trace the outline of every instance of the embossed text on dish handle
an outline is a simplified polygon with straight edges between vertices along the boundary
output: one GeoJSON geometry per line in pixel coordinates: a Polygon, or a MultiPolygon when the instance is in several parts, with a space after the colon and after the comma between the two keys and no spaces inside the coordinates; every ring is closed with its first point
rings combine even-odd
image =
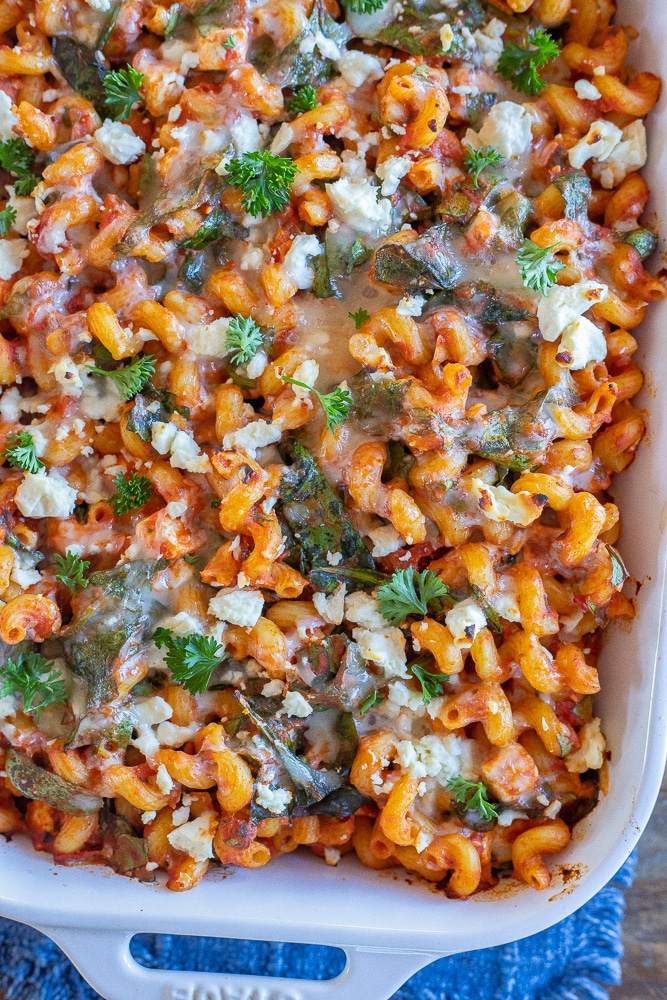
{"type": "Polygon", "coordinates": [[[166,996],[166,1000],[302,1000],[301,995],[292,991],[288,993],[269,987],[250,987],[241,985],[228,987],[208,986],[199,985],[193,984],[175,986],[170,988],[169,992],[166,996]]]}

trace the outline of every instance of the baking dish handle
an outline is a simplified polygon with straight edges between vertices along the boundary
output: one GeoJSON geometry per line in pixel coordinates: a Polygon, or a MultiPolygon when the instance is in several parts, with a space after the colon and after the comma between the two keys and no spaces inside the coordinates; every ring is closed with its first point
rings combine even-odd
{"type": "Polygon", "coordinates": [[[344,948],[347,960],[344,970],[334,980],[320,981],[300,980],[248,975],[175,971],[145,968],[135,961],[128,949],[133,933],[88,929],[39,927],[58,944],[89,983],[107,1000],[387,1000],[410,976],[443,954],[390,951],[363,947],[344,948]]]}

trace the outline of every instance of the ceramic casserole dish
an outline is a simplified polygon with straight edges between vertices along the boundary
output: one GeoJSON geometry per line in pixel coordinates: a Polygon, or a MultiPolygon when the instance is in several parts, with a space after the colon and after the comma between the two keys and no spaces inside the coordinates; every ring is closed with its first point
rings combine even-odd
{"type": "MultiPolygon", "coordinates": [[[[347,1000],[385,1000],[414,972],[438,957],[498,945],[541,931],[577,910],[607,883],[635,846],[647,822],[659,790],[667,752],[667,650],[664,601],[667,516],[667,474],[664,457],[667,440],[667,393],[658,389],[664,353],[661,335],[667,320],[667,300],[653,307],[639,333],[639,363],[649,376],[642,404],[650,414],[649,435],[629,473],[613,484],[613,496],[624,516],[622,545],[632,576],[642,584],[633,627],[610,629],[602,660],[602,693],[596,701],[610,749],[610,789],[591,814],[576,826],[571,843],[559,858],[551,888],[541,892],[506,882],[466,900],[450,900],[427,884],[394,872],[370,872],[349,855],[333,869],[311,855],[289,855],[261,870],[223,870],[208,876],[194,891],[183,894],[120,877],[98,867],[55,867],[44,854],[35,854],[24,837],[0,841],[0,914],[38,928],[59,944],[90,983],[108,1000],[347,1000]],[[233,975],[146,970],[129,955],[129,940],[138,932],[174,933],[333,945],[345,949],[348,964],[339,978],[325,982],[306,982],[233,975]]],[[[640,33],[629,58],[635,65],[667,76],[667,31],[662,0],[620,0],[619,23],[634,25],[640,33]]],[[[665,237],[664,205],[667,198],[667,103],[664,98],[649,118],[650,160],[645,174],[652,191],[650,210],[665,237]]]]}

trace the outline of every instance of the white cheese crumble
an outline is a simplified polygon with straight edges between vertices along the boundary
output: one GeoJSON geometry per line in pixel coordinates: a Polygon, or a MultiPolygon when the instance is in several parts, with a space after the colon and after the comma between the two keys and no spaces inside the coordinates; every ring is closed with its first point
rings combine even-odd
{"type": "Polygon", "coordinates": [[[129,125],[105,119],[104,124],[93,133],[93,143],[102,155],[114,165],[128,164],[134,161],[145,152],[145,144],[129,125]]]}
{"type": "Polygon", "coordinates": [[[492,106],[478,133],[469,128],[464,137],[463,143],[474,149],[478,149],[483,146],[491,146],[503,157],[508,159],[522,155],[529,147],[532,140],[532,117],[523,106],[510,101],[505,101],[492,106]]]}
{"type": "Polygon", "coordinates": [[[75,397],[81,397],[84,387],[84,383],[81,376],[80,369],[70,357],[65,356],[53,365],[49,370],[63,390],[65,394],[75,397]]]}
{"type": "Polygon", "coordinates": [[[374,545],[371,552],[373,557],[378,558],[384,557],[401,548],[405,545],[405,541],[398,531],[391,524],[387,524],[370,530],[366,533],[374,545]]]}
{"type": "Polygon", "coordinates": [[[283,700],[282,707],[276,715],[286,715],[292,717],[305,718],[309,716],[313,711],[312,707],[300,692],[294,691],[288,691],[283,700]]]}
{"type": "Polygon", "coordinates": [[[13,131],[13,127],[19,124],[19,120],[12,110],[12,100],[4,91],[0,91],[0,141],[6,141],[16,137],[16,133],[13,131]]]}
{"type": "Polygon", "coordinates": [[[413,164],[413,160],[408,156],[390,156],[376,167],[376,175],[382,180],[381,193],[385,197],[393,195],[399,187],[400,181],[409,171],[413,164]]]}
{"type": "Polygon", "coordinates": [[[111,6],[112,0],[86,0],[87,5],[93,9],[102,12],[108,12],[111,6]]]}
{"type": "Polygon", "coordinates": [[[219,619],[241,627],[254,627],[261,616],[264,604],[264,599],[261,591],[230,589],[226,589],[210,600],[208,607],[209,614],[213,615],[219,619]]]}
{"type": "Polygon", "coordinates": [[[360,590],[347,596],[345,600],[345,617],[348,621],[366,628],[382,631],[386,628],[387,622],[380,613],[377,601],[372,597],[360,590]]]}
{"type": "Polygon", "coordinates": [[[419,294],[410,295],[406,294],[399,302],[396,308],[397,314],[403,316],[420,316],[426,301],[426,297],[419,294]]]}
{"type": "Polygon", "coordinates": [[[158,767],[156,775],[156,783],[161,792],[166,795],[170,793],[174,787],[174,783],[164,764],[160,763],[158,767]]]}
{"type": "Polygon", "coordinates": [[[0,279],[4,280],[8,280],[21,269],[23,260],[29,255],[29,245],[27,240],[23,239],[17,239],[13,240],[5,239],[0,239],[0,279]]]}
{"type": "Polygon", "coordinates": [[[257,450],[279,441],[282,435],[282,430],[277,422],[271,422],[261,419],[252,422],[241,428],[225,435],[223,439],[223,447],[226,451],[239,449],[245,452],[250,458],[255,458],[257,450]]]}
{"type": "Polygon", "coordinates": [[[473,37],[480,52],[483,65],[488,69],[495,70],[503,49],[502,37],[506,29],[506,24],[499,19],[493,17],[483,29],[478,29],[473,32],[473,37]]]}
{"type": "Polygon", "coordinates": [[[470,481],[472,494],[477,498],[481,510],[485,517],[499,523],[507,521],[522,526],[527,526],[537,519],[541,513],[541,507],[533,502],[530,493],[523,491],[515,495],[505,487],[501,485],[496,486],[490,485],[478,478],[473,477],[470,481]]]}
{"type": "Polygon", "coordinates": [[[554,342],[570,324],[594,305],[605,300],[609,294],[608,286],[598,281],[582,281],[570,286],[552,286],[548,296],[540,298],[537,315],[541,336],[548,342],[554,342]]]}
{"type": "Polygon", "coordinates": [[[294,239],[284,259],[283,264],[284,269],[296,285],[297,289],[304,290],[311,289],[314,281],[314,271],[310,262],[311,258],[319,256],[323,248],[315,235],[299,234],[294,239]]]}
{"type": "Polygon", "coordinates": [[[282,681],[276,679],[268,682],[264,685],[261,692],[264,697],[273,697],[281,695],[283,690],[284,685],[282,681]]]}
{"type": "Polygon", "coordinates": [[[214,813],[206,812],[200,816],[178,827],[166,836],[173,848],[187,854],[199,863],[213,857],[213,839],[217,826],[217,817],[214,813]]]}
{"type": "Polygon", "coordinates": [[[390,201],[381,197],[378,201],[379,188],[372,186],[367,178],[349,178],[345,177],[324,185],[339,218],[360,232],[376,235],[384,234],[390,226],[392,214],[392,207],[390,201]]]}
{"type": "Polygon", "coordinates": [[[286,810],[292,798],[292,793],[287,789],[278,788],[274,789],[267,785],[258,782],[256,787],[255,796],[256,801],[259,806],[267,811],[276,815],[283,814],[286,810]]]}
{"type": "Polygon", "coordinates": [[[338,71],[348,85],[354,89],[361,87],[365,82],[378,81],[382,79],[384,73],[382,61],[376,56],[356,50],[346,51],[341,53],[336,63],[338,71]]]}
{"type": "Polygon", "coordinates": [[[607,354],[607,343],[603,331],[586,317],[579,317],[566,327],[562,334],[559,347],[559,352],[566,352],[573,359],[564,365],[573,370],[579,370],[585,367],[591,361],[600,362],[604,360],[607,354]]]}
{"type": "Polygon", "coordinates": [[[453,734],[445,736],[427,735],[416,741],[402,740],[397,745],[397,759],[402,769],[418,780],[427,777],[435,778],[438,784],[444,787],[451,779],[460,773],[460,757],[462,740],[453,734]]]}
{"type": "Polygon", "coordinates": [[[204,325],[194,326],[186,334],[186,341],[189,349],[199,356],[222,357],[228,353],[225,344],[230,317],[223,317],[204,325]]]}
{"type": "Polygon", "coordinates": [[[604,761],[604,753],[606,746],[605,736],[600,731],[601,721],[599,717],[595,717],[591,721],[584,724],[579,732],[579,736],[581,740],[581,745],[579,749],[564,758],[564,762],[568,770],[572,773],[582,773],[589,769],[599,769],[604,761]]]}
{"type": "Polygon", "coordinates": [[[166,504],[166,511],[169,517],[176,519],[182,517],[182,515],[186,513],[188,509],[188,502],[184,500],[172,501],[166,504]]]}
{"type": "Polygon", "coordinates": [[[623,129],[621,139],[618,144],[605,159],[603,165],[599,162],[593,165],[592,173],[600,182],[603,188],[610,189],[620,184],[631,171],[639,169],[645,165],[647,158],[647,143],[646,130],[643,122],[638,119],[623,129]]]}
{"type": "Polygon", "coordinates": [[[446,624],[458,648],[469,648],[477,633],[486,626],[486,616],[471,597],[457,603],[447,613],[445,617],[446,624]]]}
{"type": "Polygon", "coordinates": [[[587,134],[574,145],[568,152],[568,158],[571,166],[577,169],[581,169],[589,159],[605,160],[618,145],[622,137],[622,131],[611,122],[604,120],[596,120],[591,125],[587,134]]]}
{"type": "Polygon", "coordinates": [[[345,584],[341,583],[336,588],[334,592],[330,595],[326,595],[325,593],[317,592],[313,595],[313,603],[317,612],[328,624],[337,625],[342,622],[344,615],[344,603],[346,588],[345,584]]]}
{"type": "Polygon", "coordinates": [[[15,497],[18,508],[25,517],[48,517],[67,518],[73,512],[77,495],[76,490],[72,488],[62,475],[54,471],[47,473],[45,469],[41,469],[36,473],[25,472],[23,480],[17,489],[15,497]]]}
{"type": "Polygon", "coordinates": [[[157,739],[160,745],[173,748],[181,746],[195,736],[200,726],[196,721],[187,726],[180,726],[168,721],[164,721],[159,724],[156,731],[157,739]]]}
{"type": "Polygon", "coordinates": [[[590,81],[584,78],[583,78],[576,81],[574,85],[575,92],[580,99],[585,100],[596,100],[600,99],[602,95],[596,86],[590,81]]]}
{"type": "Polygon", "coordinates": [[[6,189],[9,196],[8,206],[14,209],[16,213],[16,218],[12,226],[15,231],[21,235],[26,236],[29,231],[29,223],[39,217],[34,197],[26,197],[15,194],[14,186],[8,185],[6,189]]]}
{"type": "Polygon", "coordinates": [[[151,426],[151,444],[160,455],[170,454],[170,466],[180,468],[195,473],[205,473],[210,467],[208,456],[202,454],[198,445],[188,433],[177,428],[175,424],[160,421],[156,421],[151,426]]]}
{"type": "Polygon", "coordinates": [[[383,670],[385,676],[407,678],[406,663],[405,639],[400,629],[393,627],[387,627],[384,632],[374,631],[363,628],[354,628],[353,637],[358,644],[363,658],[367,660],[378,664],[383,670]]]}

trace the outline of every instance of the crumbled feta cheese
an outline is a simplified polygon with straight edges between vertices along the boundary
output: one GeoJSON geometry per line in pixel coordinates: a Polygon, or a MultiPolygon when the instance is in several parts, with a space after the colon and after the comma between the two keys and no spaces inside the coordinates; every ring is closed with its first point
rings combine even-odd
{"type": "Polygon", "coordinates": [[[41,581],[41,573],[35,569],[33,564],[33,560],[29,554],[17,550],[14,554],[14,562],[12,567],[10,579],[20,587],[24,589],[41,581]]]}
{"type": "Polygon", "coordinates": [[[177,635],[182,636],[201,632],[201,625],[198,619],[194,617],[187,611],[182,611],[174,615],[161,620],[160,625],[177,635]]]}
{"type": "Polygon", "coordinates": [[[314,271],[309,259],[319,256],[322,251],[322,246],[315,235],[298,234],[294,239],[284,259],[283,264],[284,269],[300,290],[306,290],[312,288],[314,280],[314,271]]]}
{"type": "Polygon", "coordinates": [[[217,828],[218,818],[215,813],[206,812],[169,833],[167,837],[172,847],[187,854],[199,863],[213,857],[213,838],[217,828]]]}
{"type": "Polygon", "coordinates": [[[172,822],[175,827],[181,826],[187,822],[190,816],[190,810],[189,805],[184,804],[173,811],[172,818],[172,822]]]}
{"type": "Polygon", "coordinates": [[[230,320],[228,317],[222,317],[207,324],[192,327],[186,334],[187,347],[199,356],[222,357],[228,353],[225,343],[230,320]]]}
{"type": "Polygon", "coordinates": [[[605,736],[600,731],[601,721],[599,717],[595,717],[591,721],[584,724],[579,732],[581,743],[580,748],[563,759],[568,770],[572,773],[582,773],[589,769],[598,770],[604,762],[604,754],[606,746],[605,736]]]}
{"type": "Polygon", "coordinates": [[[168,747],[179,747],[193,738],[200,727],[198,723],[194,722],[187,726],[180,726],[168,721],[164,721],[159,724],[156,731],[156,735],[160,745],[168,747]]]}
{"type": "Polygon", "coordinates": [[[0,279],[4,280],[8,280],[21,269],[23,260],[29,255],[29,245],[27,239],[0,239],[0,279]]]}
{"type": "Polygon", "coordinates": [[[86,0],[87,5],[93,9],[102,12],[108,12],[111,6],[112,0],[86,0]]]}
{"type": "Polygon", "coordinates": [[[245,367],[245,374],[250,379],[258,379],[262,375],[268,364],[268,357],[265,351],[259,349],[256,354],[248,361],[245,367]]]}
{"type": "Polygon", "coordinates": [[[156,775],[156,783],[161,792],[166,795],[170,793],[174,787],[174,783],[164,764],[160,763],[158,767],[156,775]]]}
{"type": "Polygon", "coordinates": [[[157,810],[149,810],[142,813],[141,818],[142,823],[146,825],[152,822],[155,818],[157,814],[157,810]]]}
{"type": "Polygon", "coordinates": [[[156,725],[171,718],[173,711],[171,707],[164,699],[159,696],[153,696],[133,702],[130,707],[130,711],[133,719],[139,729],[156,725]]]}
{"type": "Polygon", "coordinates": [[[348,621],[366,628],[382,631],[386,628],[387,622],[380,613],[377,601],[372,597],[362,591],[358,591],[347,596],[345,600],[345,617],[348,621]]]}
{"type": "Polygon", "coordinates": [[[249,114],[243,114],[232,124],[229,131],[231,140],[234,147],[236,157],[240,157],[246,153],[259,151],[262,147],[263,143],[261,134],[256,120],[249,114]]]}
{"type": "Polygon", "coordinates": [[[365,82],[378,81],[382,79],[384,72],[381,60],[376,56],[358,50],[342,51],[336,64],[338,71],[348,85],[354,89],[361,87],[365,82]]]}
{"type": "Polygon", "coordinates": [[[18,508],[25,517],[47,517],[68,518],[74,509],[77,493],[62,475],[54,471],[47,473],[45,469],[41,469],[36,473],[24,472],[24,478],[16,492],[15,498],[18,508]]]}
{"type": "Polygon", "coordinates": [[[481,146],[490,146],[497,150],[500,155],[508,159],[522,155],[529,147],[532,140],[532,116],[523,106],[510,101],[505,101],[492,106],[478,133],[468,128],[463,140],[464,144],[478,150],[481,146]]]}
{"type": "Polygon", "coordinates": [[[0,142],[9,140],[16,137],[16,133],[13,131],[13,127],[19,124],[19,120],[12,110],[12,100],[4,91],[0,91],[0,142]]]}
{"type": "Polygon", "coordinates": [[[145,144],[129,125],[105,119],[104,124],[93,133],[93,143],[102,155],[114,165],[118,165],[131,163],[145,152],[145,144]]]}
{"type": "Polygon", "coordinates": [[[496,18],[492,18],[485,27],[474,31],[473,36],[481,55],[482,63],[487,69],[495,70],[503,49],[502,37],[506,29],[506,23],[496,18]]]}
{"type": "Polygon", "coordinates": [[[261,419],[252,422],[241,428],[225,435],[223,439],[223,447],[226,451],[239,449],[245,452],[250,458],[255,458],[257,450],[279,441],[282,435],[282,430],[277,422],[270,422],[261,419]]]}
{"type": "Polygon", "coordinates": [[[603,331],[586,317],[579,317],[566,327],[562,334],[559,347],[558,361],[573,370],[579,370],[585,367],[591,361],[600,362],[604,360],[607,354],[607,343],[603,331]],[[572,359],[565,361],[561,359],[561,354],[565,354],[572,359]]]}
{"type": "Polygon", "coordinates": [[[89,419],[98,421],[103,420],[108,423],[118,420],[123,403],[116,386],[112,379],[88,374],[82,365],[79,369],[79,377],[83,386],[81,398],[81,412],[89,419]]]}
{"type": "Polygon", "coordinates": [[[353,637],[358,644],[363,658],[379,665],[387,677],[399,676],[407,679],[406,664],[405,639],[400,629],[393,627],[388,627],[384,632],[374,631],[362,628],[353,629],[353,637]]]}
{"type": "Polygon", "coordinates": [[[195,473],[203,473],[209,470],[210,464],[208,457],[202,454],[198,445],[188,433],[177,428],[175,424],[157,421],[151,425],[151,442],[156,451],[163,456],[170,452],[170,463],[172,467],[179,468],[195,473]]]}
{"type": "Polygon", "coordinates": [[[334,62],[340,59],[341,55],[341,51],[333,39],[326,37],[321,30],[317,31],[306,36],[301,42],[299,46],[299,52],[306,54],[312,54],[316,47],[325,59],[329,59],[334,62]]]}
{"type": "Polygon", "coordinates": [[[454,40],[454,35],[453,30],[450,24],[445,24],[441,27],[439,32],[442,52],[443,54],[449,51],[454,40]]]}
{"type": "Polygon", "coordinates": [[[482,629],[486,627],[486,616],[471,597],[457,603],[447,613],[445,617],[446,624],[458,648],[469,648],[476,634],[482,629]]]}
{"type": "Polygon", "coordinates": [[[209,614],[213,615],[219,619],[241,627],[254,627],[261,616],[264,604],[264,599],[261,591],[230,589],[226,589],[210,600],[208,607],[209,614]]]}
{"type": "Polygon", "coordinates": [[[267,785],[260,783],[256,784],[255,799],[258,805],[267,811],[277,815],[285,813],[292,798],[292,793],[287,789],[278,788],[274,789],[267,785]]]}
{"type": "Polygon", "coordinates": [[[326,185],[326,190],[340,219],[359,231],[370,234],[379,235],[387,231],[391,223],[392,209],[390,201],[383,198],[378,199],[379,189],[371,185],[368,179],[353,179],[344,177],[326,185]]]}
{"type": "Polygon", "coordinates": [[[402,769],[418,780],[427,777],[435,778],[438,784],[445,787],[450,779],[460,774],[460,759],[462,740],[451,734],[446,736],[428,735],[416,741],[402,740],[397,745],[397,759],[402,769]]]}
{"type": "Polygon", "coordinates": [[[597,87],[590,81],[584,78],[581,78],[575,82],[574,87],[576,93],[579,98],[583,100],[597,100],[601,98],[601,94],[597,87]]]}
{"type": "Polygon", "coordinates": [[[341,858],[341,852],[339,849],[331,847],[324,847],[324,858],[327,865],[332,866],[336,866],[339,862],[341,858]]]}
{"type": "Polygon", "coordinates": [[[503,808],[498,815],[498,826],[503,827],[508,827],[516,820],[523,820],[527,818],[526,813],[522,810],[511,808],[503,808]]]}
{"type": "Polygon", "coordinates": [[[283,690],[284,685],[282,681],[276,679],[268,682],[264,685],[261,692],[264,697],[273,697],[281,695],[283,690]]]}
{"type": "Polygon", "coordinates": [[[532,495],[528,492],[524,491],[514,494],[502,485],[496,486],[490,485],[478,478],[472,477],[470,481],[472,495],[478,499],[479,507],[486,518],[499,523],[507,521],[518,525],[527,526],[537,519],[540,515],[544,504],[537,503],[532,495]]]}
{"type": "Polygon", "coordinates": [[[8,185],[6,189],[9,196],[8,207],[13,208],[16,213],[16,218],[12,226],[15,231],[21,235],[26,236],[29,231],[29,223],[37,218],[38,214],[34,198],[21,196],[15,194],[14,186],[8,185]]]}
{"type": "Polygon", "coordinates": [[[388,701],[400,707],[405,707],[417,715],[423,715],[425,708],[421,691],[415,691],[408,688],[406,684],[401,681],[396,681],[389,685],[388,696],[388,701]]]}
{"type": "Polygon", "coordinates": [[[151,440],[153,448],[161,455],[165,455],[169,452],[175,438],[178,429],[175,424],[159,421],[154,421],[151,426],[151,440]]]}
{"type": "Polygon", "coordinates": [[[318,613],[328,624],[337,625],[342,622],[344,615],[344,603],[346,588],[345,584],[341,583],[336,588],[334,592],[329,596],[324,593],[316,592],[313,596],[313,603],[318,613]]]}
{"type": "Polygon", "coordinates": [[[79,368],[73,360],[69,357],[63,357],[50,368],[49,372],[53,374],[57,382],[62,388],[65,394],[75,397],[81,397],[84,387],[79,368]]]}
{"type": "Polygon", "coordinates": [[[294,691],[288,691],[284,698],[282,707],[277,714],[281,715],[285,714],[291,717],[305,718],[309,716],[313,711],[312,707],[300,692],[294,691]]]}
{"type": "Polygon", "coordinates": [[[637,170],[645,165],[647,158],[647,145],[646,130],[643,122],[638,119],[623,129],[621,141],[604,160],[604,165],[597,163],[593,165],[592,175],[599,179],[603,188],[610,189],[619,185],[631,171],[637,170]]]}
{"type": "Polygon", "coordinates": [[[609,294],[608,286],[598,281],[582,281],[570,286],[554,286],[549,290],[549,295],[540,299],[537,312],[537,316],[541,335],[546,341],[554,342],[570,324],[594,305],[605,300],[609,294]]]}
{"type": "Polygon", "coordinates": [[[330,566],[334,567],[340,564],[343,560],[343,556],[341,552],[333,553],[327,550],[326,557],[327,562],[330,566]]]}
{"type": "Polygon", "coordinates": [[[188,511],[188,502],[184,500],[179,501],[171,501],[166,506],[166,511],[169,516],[174,519],[179,518],[188,511]]]}
{"type": "Polygon", "coordinates": [[[407,294],[400,300],[396,308],[397,314],[403,316],[420,316],[422,312],[426,300],[425,296],[418,294],[411,295],[407,294]]]}
{"type": "Polygon", "coordinates": [[[623,133],[617,126],[607,120],[596,120],[591,125],[587,134],[568,151],[568,158],[571,166],[580,170],[591,157],[603,162],[618,145],[622,138],[623,133]]]}
{"type": "Polygon", "coordinates": [[[388,555],[404,546],[405,542],[403,538],[395,528],[391,524],[387,524],[370,530],[366,533],[373,543],[372,556],[376,558],[381,558],[388,555]]]}
{"type": "Polygon", "coordinates": [[[239,261],[240,270],[246,270],[257,271],[263,265],[264,259],[264,253],[262,248],[250,246],[243,253],[239,261]]]}
{"type": "Polygon", "coordinates": [[[399,186],[401,180],[409,171],[413,164],[413,160],[408,156],[390,156],[376,167],[376,174],[382,181],[381,192],[382,196],[389,196],[395,193],[399,186]]]}
{"type": "Polygon", "coordinates": [[[287,149],[294,140],[294,130],[289,123],[286,122],[281,124],[272,142],[270,149],[271,153],[275,155],[280,155],[287,149]]]}

